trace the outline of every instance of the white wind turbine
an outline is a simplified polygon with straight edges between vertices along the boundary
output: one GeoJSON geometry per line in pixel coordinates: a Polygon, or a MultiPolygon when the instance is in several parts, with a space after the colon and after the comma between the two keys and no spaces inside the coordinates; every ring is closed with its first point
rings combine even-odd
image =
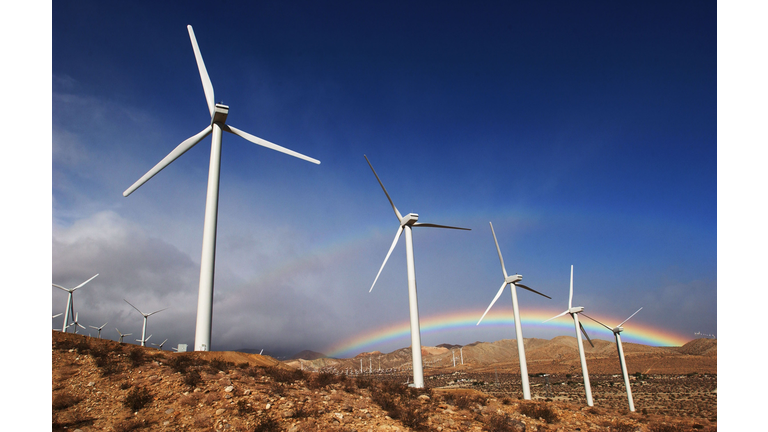
{"type": "Polygon", "coordinates": [[[107,323],[106,323],[100,327],[90,326],[88,326],[94,329],[97,329],[98,333],[98,339],[101,339],[100,334],[100,333],[104,326],[105,327],[107,323]]]}
{"type": "Polygon", "coordinates": [[[624,330],[622,326],[624,324],[642,309],[642,307],[628,318],[614,328],[612,328],[585,314],[584,316],[596,322],[613,332],[617,345],[619,359],[627,393],[629,408],[634,413],[635,409],[631,392],[629,379],[622,345],[620,335],[620,333],[624,330]]]}
{"type": "Polygon", "coordinates": [[[521,324],[518,304],[516,291],[516,287],[520,287],[550,299],[552,298],[519,283],[523,276],[517,274],[509,276],[506,271],[503,259],[497,239],[491,222],[489,222],[497,249],[504,277],[504,282],[498,291],[496,295],[476,325],[480,323],[501,295],[506,286],[510,285],[513,307],[513,313],[517,343],[521,374],[524,399],[529,401],[531,397],[524,347],[524,342],[521,328],[521,324]]]}
{"type": "Polygon", "coordinates": [[[144,339],[138,339],[135,341],[140,342],[141,342],[141,346],[144,347],[146,342],[150,339],[152,335],[151,335],[144,339]]]}
{"type": "Polygon", "coordinates": [[[124,336],[128,336],[133,334],[130,333],[126,334],[122,334],[117,328],[115,328],[117,332],[118,332],[120,336],[119,339],[119,343],[122,343],[123,341],[124,336]]]}
{"type": "Polygon", "coordinates": [[[153,343],[151,344],[158,347],[158,349],[162,350],[163,345],[167,342],[167,339],[165,340],[159,344],[155,344],[153,343]]]}
{"type": "Polygon", "coordinates": [[[74,334],[77,334],[77,327],[79,327],[83,329],[87,329],[78,322],[79,313],[76,313],[75,316],[73,323],[70,324],[66,327],[74,326],[74,334]]]}
{"type": "Polygon", "coordinates": [[[166,308],[150,313],[146,314],[142,312],[128,301],[124,299],[124,301],[130,305],[140,313],[143,317],[143,322],[142,339],[136,341],[141,341],[141,346],[145,346],[145,343],[149,338],[144,339],[146,332],[147,322],[147,318],[152,315],[159,312],[168,309],[166,308]]]}
{"type": "Polygon", "coordinates": [[[66,332],[66,329],[69,327],[68,322],[69,317],[72,312],[73,308],[73,292],[86,284],[93,279],[99,275],[97,274],[92,277],[79,285],[73,288],[69,289],[56,284],[52,284],[53,286],[61,289],[68,292],[68,296],[67,305],[64,314],[65,314],[64,321],[62,328],[62,332],[66,332]]]}
{"type": "Polygon", "coordinates": [[[593,406],[593,403],[587,367],[581,334],[583,333],[590,345],[594,346],[591,341],[584,328],[578,320],[578,314],[584,310],[584,307],[572,307],[573,289],[573,265],[571,266],[570,287],[568,309],[562,313],[543,322],[546,322],[565,315],[570,314],[574,322],[581,364],[587,402],[588,406],[593,406]]]}
{"type": "Polygon", "coordinates": [[[212,132],[212,140],[205,212],[196,326],[195,339],[195,351],[206,351],[210,349],[211,338],[215,252],[222,139],[222,130],[237,135],[251,142],[316,164],[320,161],[280,146],[225,124],[229,107],[222,104],[215,104],[213,87],[202,58],[192,27],[187,26],[212,121],[202,131],[184,141],[123,193],[126,197],[212,132]]]}
{"type": "Polygon", "coordinates": [[[366,155],[364,156],[377,179],[391,205],[400,224],[392,244],[378,273],[369,291],[371,292],[388,259],[397,243],[401,234],[405,231],[406,245],[407,272],[410,314],[410,322],[412,358],[414,378],[413,387],[424,388],[423,369],[421,350],[420,327],[418,312],[418,306],[412,236],[412,227],[429,227],[467,230],[471,229],[418,222],[418,214],[412,213],[402,216],[394,204],[392,200],[372,166],[366,155]]]}

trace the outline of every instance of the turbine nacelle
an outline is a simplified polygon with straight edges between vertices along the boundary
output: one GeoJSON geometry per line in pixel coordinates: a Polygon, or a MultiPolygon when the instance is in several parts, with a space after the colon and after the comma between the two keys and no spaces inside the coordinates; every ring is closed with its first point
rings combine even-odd
{"type": "Polygon", "coordinates": [[[515,275],[507,276],[505,278],[505,283],[510,284],[510,283],[513,284],[522,280],[523,279],[522,275],[516,274],[515,275]]]}
{"type": "Polygon", "coordinates": [[[584,308],[585,307],[572,307],[568,309],[568,313],[573,314],[575,314],[583,312],[584,308]]]}
{"type": "Polygon", "coordinates": [[[221,125],[225,124],[228,113],[229,107],[225,105],[221,104],[215,104],[214,111],[212,116],[211,125],[218,123],[221,125]]]}
{"type": "Polygon", "coordinates": [[[401,220],[400,219],[400,224],[402,227],[407,226],[413,226],[418,220],[418,214],[414,213],[410,213],[404,216],[403,216],[401,220]]]}
{"type": "Polygon", "coordinates": [[[613,328],[612,331],[615,334],[621,333],[624,330],[623,327],[618,326],[618,327],[613,328]]]}

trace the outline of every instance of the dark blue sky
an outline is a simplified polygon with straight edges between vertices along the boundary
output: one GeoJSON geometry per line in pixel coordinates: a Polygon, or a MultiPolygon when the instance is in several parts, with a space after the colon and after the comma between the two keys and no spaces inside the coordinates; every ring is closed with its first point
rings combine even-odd
{"type": "MultiPolygon", "coordinates": [[[[149,324],[173,343],[192,343],[210,138],[206,139],[126,199],[120,194],[179,143],[204,128],[210,121],[186,26],[192,24],[218,100],[230,106],[228,124],[322,161],[318,167],[225,135],[223,150],[213,339],[217,348],[265,347],[276,352],[323,349],[344,339],[407,319],[404,245],[398,245],[373,293],[367,292],[398,227],[390,208],[362,155],[366,153],[402,213],[418,212],[421,221],[472,228],[471,233],[421,229],[414,234],[420,312],[425,316],[476,309],[479,319],[501,283],[497,257],[487,222],[493,221],[509,271],[524,274],[526,284],[553,297],[552,301],[521,296],[521,309],[562,311],[567,301],[569,269],[574,264],[576,297],[595,316],[619,322],[642,305],[635,321],[693,339],[693,332],[717,334],[717,11],[715,2],[481,2],[388,2],[384,4],[296,2],[197,2],[78,2],[52,4],[52,105],[53,283],[73,286],[100,272],[78,300],[97,326],[109,320],[133,330],[142,320],[121,298],[147,309],[170,308],[149,324]]],[[[512,328],[471,328],[425,337],[424,344],[460,343],[513,337],[512,328]]],[[[559,328],[523,327],[526,338],[563,335],[559,328]]],[[[52,291],[52,313],[63,311],[64,294],[52,291]]],[[[377,348],[385,352],[408,344],[407,339],[377,348]]],[[[509,298],[494,308],[511,310],[509,298]]]]}

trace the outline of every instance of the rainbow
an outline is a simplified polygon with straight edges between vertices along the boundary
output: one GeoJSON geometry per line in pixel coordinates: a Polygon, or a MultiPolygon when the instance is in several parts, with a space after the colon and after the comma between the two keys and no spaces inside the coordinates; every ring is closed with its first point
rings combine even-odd
{"type": "MultiPolygon", "coordinates": [[[[420,322],[421,334],[445,333],[463,329],[476,329],[484,327],[511,328],[514,324],[510,311],[489,312],[479,327],[475,326],[482,311],[474,310],[468,311],[457,311],[435,316],[421,317],[420,322]]],[[[409,321],[403,321],[381,328],[359,334],[330,346],[322,352],[332,358],[349,358],[361,352],[372,351],[378,346],[402,339],[404,346],[410,346],[410,328],[409,321]]],[[[622,341],[653,346],[681,346],[692,339],[688,336],[651,326],[635,319],[622,334],[622,341]]],[[[574,330],[571,317],[563,317],[544,323],[542,322],[562,312],[563,311],[548,310],[529,311],[521,316],[521,323],[525,328],[554,329],[561,331],[563,335],[572,335],[574,330]]],[[[602,339],[613,340],[612,334],[607,329],[588,319],[582,317],[580,321],[591,334],[598,333],[602,339]]],[[[615,325],[627,319],[604,315],[590,316],[609,325],[615,325]]]]}

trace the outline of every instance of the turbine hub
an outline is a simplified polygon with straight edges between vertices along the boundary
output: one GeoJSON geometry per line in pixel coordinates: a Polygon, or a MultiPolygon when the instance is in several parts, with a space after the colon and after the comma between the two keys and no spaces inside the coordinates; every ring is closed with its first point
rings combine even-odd
{"type": "Polygon", "coordinates": [[[418,214],[413,213],[409,213],[402,218],[401,222],[401,226],[407,226],[405,225],[411,226],[418,221],[418,214]]]}
{"type": "Polygon", "coordinates": [[[212,126],[215,123],[225,124],[226,119],[228,114],[229,107],[225,105],[221,104],[216,104],[214,110],[211,122],[212,126]]]}

